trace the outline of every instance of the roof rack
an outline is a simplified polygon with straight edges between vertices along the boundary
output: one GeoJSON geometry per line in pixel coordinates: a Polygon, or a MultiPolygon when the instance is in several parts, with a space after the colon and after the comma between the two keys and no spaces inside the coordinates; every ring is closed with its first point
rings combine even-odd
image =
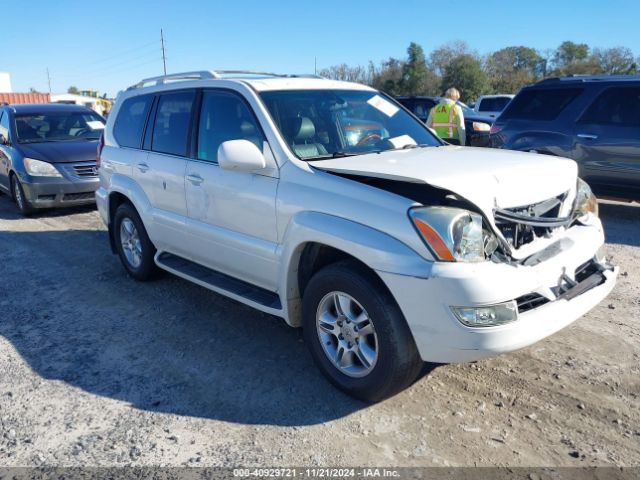
{"type": "Polygon", "coordinates": [[[144,79],[128,88],[129,89],[142,88],[150,84],[163,85],[168,81],[191,80],[221,79],[227,76],[251,76],[289,78],[316,78],[320,79],[325,78],[318,75],[308,74],[280,74],[268,72],[263,72],[243,70],[218,70],[214,71],[194,71],[163,75],[144,79]]]}
{"type": "Polygon", "coordinates": [[[602,81],[613,81],[636,80],[640,79],[640,75],[636,74],[622,74],[600,75],[578,74],[569,74],[571,75],[551,77],[542,80],[537,83],[564,82],[572,82],[570,81],[579,82],[602,81]]]}

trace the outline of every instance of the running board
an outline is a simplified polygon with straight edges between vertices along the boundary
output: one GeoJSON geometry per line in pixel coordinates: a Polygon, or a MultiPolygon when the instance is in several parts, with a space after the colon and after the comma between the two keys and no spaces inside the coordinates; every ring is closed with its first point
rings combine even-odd
{"type": "Polygon", "coordinates": [[[282,316],[282,305],[278,294],[214,270],[179,256],[166,252],[158,252],[155,257],[155,262],[159,267],[185,279],[211,290],[271,314],[282,316]]]}

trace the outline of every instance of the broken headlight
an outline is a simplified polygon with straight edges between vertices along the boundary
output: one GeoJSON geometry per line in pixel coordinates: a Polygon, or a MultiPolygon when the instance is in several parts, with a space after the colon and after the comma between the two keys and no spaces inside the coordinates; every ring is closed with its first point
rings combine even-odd
{"type": "Polygon", "coordinates": [[[467,210],[458,208],[437,206],[438,207],[424,207],[414,208],[409,211],[409,216],[416,229],[425,243],[439,261],[479,262],[483,261],[495,251],[498,245],[498,241],[493,233],[483,228],[483,223],[481,215],[467,210]]]}
{"type": "Polygon", "coordinates": [[[576,196],[573,208],[574,216],[580,218],[591,213],[597,216],[598,214],[598,206],[597,199],[588,184],[580,178],[577,179],[576,196]]]}

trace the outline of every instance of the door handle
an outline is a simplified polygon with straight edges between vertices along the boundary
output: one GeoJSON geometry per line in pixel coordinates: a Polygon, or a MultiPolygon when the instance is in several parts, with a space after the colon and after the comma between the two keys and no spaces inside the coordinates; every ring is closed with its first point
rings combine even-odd
{"type": "Polygon", "coordinates": [[[590,140],[594,140],[598,138],[598,136],[596,135],[590,134],[580,133],[576,135],[578,136],[577,137],[590,140]]]}
{"type": "Polygon", "coordinates": [[[147,164],[143,162],[137,164],[137,168],[143,173],[150,169],[149,168],[148,164],[147,164]]]}
{"type": "Polygon", "coordinates": [[[196,185],[200,185],[204,180],[200,175],[196,174],[190,174],[186,177],[192,184],[196,185]]]}

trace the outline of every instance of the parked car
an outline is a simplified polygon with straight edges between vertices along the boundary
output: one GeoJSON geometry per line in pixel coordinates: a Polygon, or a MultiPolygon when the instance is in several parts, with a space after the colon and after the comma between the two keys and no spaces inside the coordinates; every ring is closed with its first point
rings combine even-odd
{"type": "Polygon", "coordinates": [[[143,80],[119,95],[99,148],[100,186],[96,192],[97,207],[108,228],[111,245],[127,272],[137,280],[151,279],[157,267],[303,328],[305,341],[317,365],[333,384],[353,395],[369,401],[382,400],[416,380],[422,362],[464,362],[523,348],[563,328],[598,304],[614,286],[617,272],[600,253],[604,238],[595,200],[587,185],[578,178],[575,161],[546,156],[486,149],[466,149],[447,145],[391,98],[365,85],[316,78],[233,74],[230,78],[223,72],[192,72],[143,80]]]}
{"type": "Polygon", "coordinates": [[[0,105],[0,191],[12,196],[22,214],[27,215],[35,209],[90,204],[95,202],[94,192],[99,183],[96,164],[97,141],[104,128],[104,119],[88,108],[74,105],[49,104],[0,105]]]}
{"type": "Polygon", "coordinates": [[[491,143],[495,148],[529,151],[570,158],[578,162],[579,174],[593,189],[596,195],[640,201],[640,75],[620,76],[577,76],[548,79],[522,89],[495,123],[492,130],[491,143]]]}
{"type": "Polygon", "coordinates": [[[490,95],[480,96],[474,103],[474,111],[480,115],[496,119],[506,107],[514,96],[509,94],[501,94],[499,95],[490,95]]]}
{"type": "MultiPolygon", "coordinates": [[[[494,119],[489,117],[480,115],[462,102],[457,103],[462,109],[465,121],[466,141],[466,145],[470,146],[485,147],[489,146],[489,135],[490,127],[494,119]]],[[[442,97],[420,96],[405,97],[396,97],[396,99],[423,122],[427,121],[431,109],[441,101],[442,97]]]]}

